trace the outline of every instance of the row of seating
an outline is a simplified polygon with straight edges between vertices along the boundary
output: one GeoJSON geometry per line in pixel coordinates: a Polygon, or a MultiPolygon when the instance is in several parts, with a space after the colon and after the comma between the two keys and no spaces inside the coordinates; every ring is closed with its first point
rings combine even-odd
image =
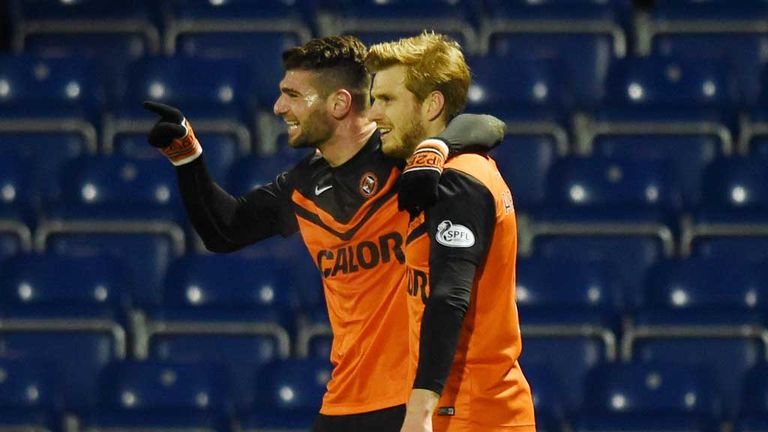
{"type": "MultiPolygon", "coordinates": [[[[700,209],[738,211],[765,210],[768,200],[765,187],[767,157],[760,155],[723,157],[710,153],[712,146],[701,146],[682,149],[662,143],[604,146],[599,153],[588,156],[559,156],[552,147],[534,140],[508,140],[491,154],[512,190],[518,209],[524,212],[534,212],[543,208],[612,208],[662,211],[669,219],[682,212],[694,212],[700,209]]],[[[55,218],[59,205],[74,207],[85,205],[93,209],[109,204],[127,208],[132,206],[176,209],[180,202],[174,170],[158,151],[145,142],[141,144],[142,154],[92,155],[80,148],[73,148],[51,142],[51,148],[32,144],[9,145],[0,158],[0,188],[6,188],[0,200],[4,208],[15,208],[20,212],[38,209],[55,218]]],[[[205,159],[214,179],[234,195],[242,195],[256,187],[273,181],[278,174],[291,168],[306,152],[296,151],[290,156],[238,155],[236,149],[213,141],[204,150],[205,159]]],[[[649,216],[635,215],[635,219],[655,219],[649,216]]],[[[178,220],[171,213],[166,218],[178,220]]]]}
{"type": "MultiPolygon", "coordinates": [[[[130,357],[169,360],[215,360],[227,363],[242,381],[235,383],[241,405],[252,403],[246,386],[257,365],[292,355],[327,360],[331,351],[330,330],[319,283],[291,280],[290,276],[308,272],[271,260],[224,256],[190,256],[172,262],[160,294],[132,281],[121,261],[105,256],[68,257],[44,255],[16,257],[4,263],[0,272],[0,339],[3,352],[52,357],[67,371],[67,401],[74,406],[86,403],[93,394],[97,374],[110,360],[130,357]]],[[[763,261],[754,264],[731,258],[663,261],[651,267],[640,284],[610,262],[576,258],[582,254],[561,258],[527,258],[518,263],[518,301],[524,339],[524,363],[545,364],[567,390],[567,406],[575,408],[585,403],[580,387],[588,370],[601,362],[632,361],[669,361],[705,368],[722,396],[727,418],[737,416],[742,374],[768,354],[768,309],[765,298],[768,293],[768,278],[763,261]]],[[[559,253],[573,252],[559,247],[559,253]]]]}
{"type": "Polygon", "coordinates": [[[255,402],[249,407],[237,406],[233,390],[233,383],[244,380],[223,364],[204,362],[114,360],[108,363],[97,374],[91,405],[74,410],[65,403],[67,380],[66,372],[52,359],[32,359],[15,356],[0,357],[0,430],[67,432],[121,430],[164,431],[285,431],[308,430],[318,411],[331,371],[329,362],[310,359],[284,359],[268,362],[258,367],[244,386],[250,387],[255,402]]]}
{"type": "MultiPolygon", "coordinates": [[[[146,430],[279,431],[308,431],[319,407],[330,373],[329,364],[309,359],[292,359],[269,362],[259,367],[250,385],[255,395],[255,404],[249,408],[238,407],[233,397],[232,382],[237,378],[225,365],[213,363],[127,360],[111,362],[99,373],[96,405],[76,411],[67,411],[62,402],[61,375],[54,364],[46,361],[0,357],[0,370],[4,378],[0,384],[0,428],[40,426],[51,432],[97,430],[146,430]]],[[[669,362],[599,364],[591,369],[582,384],[587,397],[580,412],[569,411],[556,377],[544,366],[523,366],[534,395],[538,430],[553,432],[564,430],[586,431],[623,430],[717,431],[723,418],[721,397],[709,376],[700,369],[683,367],[669,362]]],[[[763,430],[768,418],[768,363],[758,363],[743,376],[742,415],[736,422],[736,431],[763,430]]]]}

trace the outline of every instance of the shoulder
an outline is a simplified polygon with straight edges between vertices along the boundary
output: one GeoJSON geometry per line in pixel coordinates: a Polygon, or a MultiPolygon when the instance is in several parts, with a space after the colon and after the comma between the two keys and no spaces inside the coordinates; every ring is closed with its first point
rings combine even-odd
{"type": "Polygon", "coordinates": [[[475,153],[466,153],[464,154],[459,154],[450,158],[446,162],[444,176],[452,172],[462,174],[471,178],[487,187],[496,182],[497,178],[500,174],[493,159],[487,155],[475,153]]]}

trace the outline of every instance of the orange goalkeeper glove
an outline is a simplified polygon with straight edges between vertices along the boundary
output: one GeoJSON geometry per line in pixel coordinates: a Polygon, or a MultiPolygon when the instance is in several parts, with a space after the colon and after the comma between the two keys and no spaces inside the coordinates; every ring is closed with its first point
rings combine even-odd
{"type": "Polygon", "coordinates": [[[176,166],[188,163],[199,157],[202,153],[202,149],[194,133],[190,124],[179,109],[158,102],[146,101],[143,105],[145,109],[158,114],[160,118],[150,131],[148,135],[148,143],[157,148],[176,166]]]}

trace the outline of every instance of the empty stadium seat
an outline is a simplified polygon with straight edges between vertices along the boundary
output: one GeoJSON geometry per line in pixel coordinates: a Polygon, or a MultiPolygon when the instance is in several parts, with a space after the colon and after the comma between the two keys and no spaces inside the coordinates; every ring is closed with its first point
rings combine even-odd
{"type": "Polygon", "coordinates": [[[38,195],[32,186],[27,170],[28,164],[20,158],[12,155],[2,155],[0,159],[0,260],[21,252],[29,251],[31,247],[31,235],[30,226],[35,220],[37,215],[36,208],[38,195]]]}
{"type": "Polygon", "coordinates": [[[566,142],[560,144],[558,139],[552,136],[545,131],[531,131],[527,133],[521,130],[517,133],[513,132],[505,135],[503,143],[492,152],[492,156],[496,162],[500,172],[509,186],[513,196],[513,200],[517,211],[524,212],[537,209],[544,204],[546,195],[546,181],[550,169],[557,159],[568,151],[566,142]]]}
{"type": "MultiPolygon", "coordinates": [[[[252,40],[258,40],[259,35],[283,33],[295,40],[294,46],[307,41],[311,35],[310,20],[314,20],[313,2],[298,0],[268,0],[256,2],[241,0],[228,1],[219,3],[202,0],[171,0],[168,27],[165,32],[165,48],[167,53],[179,52],[190,48],[202,41],[212,42],[218,39],[218,45],[226,51],[243,48],[250,51],[255,47],[245,47],[241,42],[255,36],[252,40]],[[232,44],[221,43],[228,39],[232,44]]],[[[199,45],[192,49],[200,49],[199,45]]]]}
{"type": "Polygon", "coordinates": [[[488,10],[481,25],[480,39],[483,52],[498,56],[510,56],[531,55],[559,59],[563,64],[563,75],[569,79],[576,105],[581,108],[594,107],[603,94],[603,86],[609,66],[614,60],[625,57],[627,50],[627,37],[620,24],[621,16],[616,12],[625,9],[629,2],[621,0],[613,2],[595,1],[590,0],[570,2],[540,1],[510,1],[488,0],[486,6],[488,10]]]}
{"type": "Polygon", "coordinates": [[[118,263],[105,257],[73,258],[28,255],[14,258],[3,267],[0,288],[3,298],[3,312],[5,319],[0,334],[4,353],[31,358],[40,358],[53,362],[62,384],[68,407],[81,408],[94,403],[95,376],[111,359],[122,358],[127,354],[127,342],[125,310],[127,306],[125,294],[127,283],[123,269],[118,263]]]}
{"type": "Polygon", "coordinates": [[[624,158],[573,157],[560,160],[550,171],[548,194],[551,209],[538,215],[542,219],[562,219],[567,221],[614,220],[618,222],[658,222],[670,225],[670,219],[681,206],[680,190],[668,165],[661,161],[647,161],[624,158]]]}
{"type": "Polygon", "coordinates": [[[256,188],[266,185],[275,181],[278,175],[292,168],[295,164],[295,160],[284,157],[280,154],[272,156],[267,156],[251,155],[240,159],[233,165],[228,175],[227,182],[227,191],[236,196],[241,196],[246,194],[256,188]]]}
{"type": "MultiPolygon", "coordinates": [[[[213,179],[218,182],[223,182],[232,165],[241,157],[251,151],[250,146],[244,146],[230,135],[204,132],[200,133],[195,132],[196,136],[204,149],[206,165],[213,179]]],[[[148,143],[146,134],[119,134],[115,137],[113,153],[131,159],[166,159],[165,155],[148,143]]]]}
{"type": "Polygon", "coordinates": [[[615,270],[610,262],[602,261],[583,261],[567,259],[532,257],[519,259],[517,263],[516,290],[517,302],[523,326],[526,330],[526,335],[537,335],[548,330],[555,335],[563,335],[568,332],[567,328],[571,327],[572,333],[581,333],[586,336],[608,332],[613,328],[618,328],[618,317],[623,308],[621,297],[623,293],[615,270]],[[551,268],[558,268],[557,272],[552,273],[551,268]]]}
{"type": "Polygon", "coordinates": [[[733,137],[729,126],[735,126],[736,121],[733,109],[738,102],[733,76],[729,75],[726,65],[713,60],[659,57],[628,58],[616,63],[610,70],[606,86],[606,95],[599,109],[589,113],[578,115],[574,123],[577,145],[580,152],[591,153],[597,140],[617,137],[622,140],[634,137],[646,139],[662,139],[677,146],[694,145],[698,142],[716,140],[718,144],[718,154],[730,155],[734,149],[733,137]]]}
{"type": "Polygon", "coordinates": [[[84,416],[83,423],[88,430],[101,431],[117,430],[156,431],[228,431],[233,408],[228,371],[223,366],[215,364],[191,364],[175,362],[135,361],[113,362],[101,373],[99,381],[99,408],[84,416]]]}
{"type": "Polygon", "coordinates": [[[698,205],[701,199],[701,184],[705,167],[721,154],[721,147],[720,142],[716,137],[708,136],[655,136],[633,135],[602,135],[594,138],[592,153],[603,157],[629,159],[659,161],[667,165],[672,176],[672,181],[680,187],[683,206],[689,208],[698,205]]]}
{"type": "Polygon", "coordinates": [[[255,366],[275,359],[287,357],[290,352],[290,338],[287,330],[293,328],[293,314],[298,306],[298,298],[286,267],[278,261],[267,259],[252,259],[239,256],[207,255],[185,257],[173,263],[168,272],[163,306],[145,309],[145,323],[137,329],[144,336],[136,339],[136,352],[141,358],[148,355],[163,360],[182,359],[197,361],[214,361],[226,363],[233,372],[233,383],[239,406],[248,406],[253,398],[250,385],[255,366]]]}
{"type": "Polygon", "coordinates": [[[658,263],[649,270],[646,279],[646,290],[645,307],[658,312],[665,311],[675,316],[675,321],[682,324],[684,317],[689,318],[691,324],[702,326],[711,325],[752,323],[759,322],[759,313],[766,309],[768,290],[768,275],[759,264],[752,263],[732,256],[713,258],[689,258],[682,260],[666,260],[658,263]]]}
{"type": "Polygon", "coordinates": [[[701,370],[670,364],[652,363],[607,364],[597,367],[591,371],[585,383],[586,400],[585,412],[595,413],[634,414],[642,414],[662,416],[690,416],[702,420],[717,421],[721,408],[712,384],[701,370]]]}
{"type": "Polygon", "coordinates": [[[548,368],[553,373],[553,379],[559,383],[560,393],[560,402],[567,413],[578,412],[584,402],[584,395],[583,383],[590,369],[601,363],[614,361],[616,356],[615,346],[609,346],[599,336],[559,335],[554,332],[548,335],[535,336],[526,334],[525,323],[525,316],[520,316],[523,338],[523,351],[519,360],[525,373],[527,364],[548,368]]]}
{"type": "Polygon", "coordinates": [[[83,55],[103,60],[112,73],[121,69],[127,61],[146,55],[159,53],[160,37],[157,23],[159,19],[157,11],[153,8],[157,3],[140,0],[119,0],[108,4],[94,0],[73,1],[55,0],[11,0],[9,9],[13,26],[12,45],[15,52],[33,52],[47,56],[60,56],[83,55]]]}
{"type": "Polygon", "coordinates": [[[768,16],[764,3],[759,0],[747,0],[735,4],[723,1],[662,1],[648,14],[639,14],[637,24],[637,41],[636,50],[639,55],[646,55],[650,53],[698,58],[717,58],[728,62],[738,80],[739,89],[745,103],[753,104],[759,92],[759,72],[765,62],[761,53],[768,39],[768,34],[761,25],[768,16]]]}
{"type": "Polygon", "coordinates": [[[255,391],[259,396],[256,402],[256,408],[249,414],[245,415],[242,421],[243,431],[278,430],[308,430],[312,425],[321,405],[327,382],[330,380],[332,369],[328,361],[313,359],[289,359],[266,364],[261,367],[255,381],[255,391]]]}
{"type": "Polygon", "coordinates": [[[250,76],[255,82],[251,89],[260,108],[272,116],[272,106],[279,96],[279,83],[283,77],[282,54],[285,50],[301,45],[302,39],[293,34],[284,32],[265,32],[261,31],[254,33],[223,33],[219,32],[209,33],[196,33],[185,35],[180,35],[178,45],[176,49],[179,55],[198,58],[223,59],[237,60],[248,64],[258,72],[250,76]]]}
{"type": "Polygon", "coordinates": [[[756,415],[768,416],[768,381],[768,364],[764,363],[760,363],[746,373],[744,377],[744,390],[742,398],[742,414],[751,415],[756,415]]]}
{"type": "MultiPolygon", "coordinates": [[[[455,36],[468,52],[473,52],[476,48],[476,32],[471,24],[473,17],[473,2],[462,0],[427,0],[416,2],[404,0],[396,0],[384,2],[375,0],[338,0],[334,1],[326,1],[318,16],[319,29],[322,35],[343,34],[353,34],[367,40],[366,34],[385,33],[387,37],[417,34],[425,29],[455,36]]],[[[379,41],[378,37],[372,41],[379,41]]]]}
{"type": "Polygon", "coordinates": [[[130,296],[134,304],[140,305],[160,303],[162,290],[162,283],[167,267],[173,259],[183,253],[183,242],[180,243],[178,238],[168,236],[162,224],[157,225],[158,232],[136,232],[130,225],[118,224],[111,227],[104,225],[97,227],[89,221],[81,224],[49,226],[48,231],[44,237],[38,237],[36,249],[58,255],[80,257],[110,256],[124,263],[130,271],[130,278],[133,282],[130,288],[130,296]]]}
{"type": "Polygon", "coordinates": [[[556,432],[561,431],[567,416],[562,387],[555,373],[548,366],[535,363],[524,362],[521,366],[525,376],[530,386],[533,399],[537,431],[548,432],[556,432]]]}
{"type": "Polygon", "coordinates": [[[62,191],[60,202],[52,203],[45,209],[47,219],[54,220],[149,220],[158,219],[179,220],[181,216],[181,203],[174,169],[166,160],[158,159],[139,160],[116,156],[97,156],[79,158],[64,166],[59,174],[62,191]]]}
{"type": "Polygon", "coordinates": [[[705,326],[690,325],[683,319],[681,325],[676,325],[673,318],[669,318],[663,325],[652,325],[637,324],[625,330],[623,342],[623,358],[643,362],[657,361],[676,364],[689,368],[700,368],[713,381],[717,396],[722,400],[724,418],[735,418],[739,411],[744,373],[763,359],[765,352],[758,332],[751,332],[747,329],[739,334],[715,327],[709,329],[705,326]]]}
{"type": "MultiPolygon", "coordinates": [[[[16,135],[23,133],[55,133],[59,136],[74,135],[83,140],[90,151],[95,151],[97,142],[95,123],[98,119],[100,105],[104,100],[104,91],[93,64],[80,58],[46,59],[31,55],[0,55],[0,128],[3,134],[16,135]]],[[[54,154],[59,153],[58,149],[50,149],[54,154]]]]}
{"type": "Polygon", "coordinates": [[[640,303],[639,295],[643,290],[643,283],[646,272],[653,264],[666,257],[673,256],[672,244],[663,242],[653,233],[636,233],[622,232],[622,228],[601,232],[593,230],[589,227],[572,226],[570,230],[553,224],[537,227],[533,244],[533,256],[575,260],[600,260],[610,262],[617,272],[618,276],[617,282],[626,290],[623,299],[628,308],[640,303]]]}
{"type": "MultiPolygon", "coordinates": [[[[693,211],[684,225],[681,242],[683,254],[690,254],[704,242],[730,237],[742,237],[756,245],[760,238],[764,239],[768,230],[768,196],[766,186],[768,171],[761,159],[746,157],[732,157],[717,160],[708,166],[704,175],[701,206],[693,211]]],[[[760,258],[760,254],[747,253],[745,257],[760,258]]],[[[758,248],[754,253],[761,252],[758,248]]]]}
{"type": "Polygon", "coordinates": [[[0,415],[0,430],[36,430],[56,432],[61,430],[63,409],[60,377],[56,377],[50,365],[43,362],[11,357],[0,357],[0,415]]]}
{"type": "Polygon", "coordinates": [[[232,136],[243,148],[252,148],[251,135],[248,126],[252,123],[250,111],[254,94],[250,71],[247,64],[233,60],[188,58],[184,57],[153,57],[140,59],[127,66],[125,73],[119,75],[115,87],[116,99],[105,116],[103,130],[105,151],[110,152],[114,145],[115,136],[119,134],[138,134],[144,137],[157,120],[157,116],[141,107],[144,100],[152,100],[172,105],[182,110],[197,132],[217,133],[232,136]]]}

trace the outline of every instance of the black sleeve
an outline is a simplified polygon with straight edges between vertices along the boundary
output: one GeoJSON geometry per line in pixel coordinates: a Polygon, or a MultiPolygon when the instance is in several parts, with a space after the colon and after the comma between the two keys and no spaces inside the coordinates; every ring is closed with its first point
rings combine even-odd
{"type": "Polygon", "coordinates": [[[177,167],[177,175],[181,196],[192,224],[208,249],[215,252],[231,252],[276,234],[287,236],[297,231],[298,227],[290,198],[289,173],[283,173],[272,183],[258,188],[239,198],[233,197],[213,181],[209,174],[202,155],[191,163],[177,167]]]}
{"type": "Polygon", "coordinates": [[[473,152],[485,152],[489,151],[501,143],[504,137],[506,124],[504,122],[495,117],[490,115],[474,114],[460,114],[449,122],[447,126],[436,138],[441,140],[447,144],[451,154],[473,152]]]}
{"type": "Polygon", "coordinates": [[[447,168],[440,179],[440,197],[438,203],[426,212],[426,220],[430,242],[430,295],[426,304],[421,326],[419,359],[414,388],[428,389],[441,394],[453,361],[465,315],[469,307],[476,271],[483,265],[495,227],[495,201],[490,191],[480,182],[467,174],[447,168]]]}

